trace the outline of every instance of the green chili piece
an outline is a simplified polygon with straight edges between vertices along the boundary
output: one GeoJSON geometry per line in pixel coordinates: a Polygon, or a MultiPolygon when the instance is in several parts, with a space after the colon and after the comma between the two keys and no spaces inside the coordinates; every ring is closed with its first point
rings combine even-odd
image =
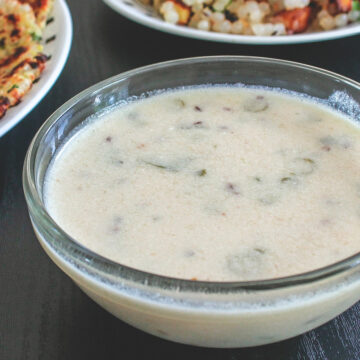
{"type": "Polygon", "coordinates": [[[34,41],[38,41],[38,42],[42,40],[42,37],[34,32],[33,32],[30,34],[32,38],[34,41]]]}
{"type": "Polygon", "coordinates": [[[6,92],[9,93],[16,88],[18,88],[20,87],[16,84],[15,84],[6,92]]]}

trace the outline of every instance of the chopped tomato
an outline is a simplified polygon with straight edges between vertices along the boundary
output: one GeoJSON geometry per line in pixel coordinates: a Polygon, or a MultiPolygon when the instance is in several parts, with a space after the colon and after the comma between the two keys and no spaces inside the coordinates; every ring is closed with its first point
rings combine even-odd
{"type": "Polygon", "coordinates": [[[278,14],[273,18],[273,22],[279,22],[283,23],[288,33],[292,34],[295,33],[299,33],[305,31],[308,26],[310,18],[311,12],[310,6],[304,8],[285,11],[278,14]]]}
{"type": "Polygon", "coordinates": [[[342,12],[347,12],[351,11],[352,7],[352,0],[336,0],[337,5],[338,9],[342,12]]]}

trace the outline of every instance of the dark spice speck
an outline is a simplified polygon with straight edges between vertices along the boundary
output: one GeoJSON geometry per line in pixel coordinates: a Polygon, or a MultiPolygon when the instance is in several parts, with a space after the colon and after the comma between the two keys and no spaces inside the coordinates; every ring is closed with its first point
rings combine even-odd
{"type": "Polygon", "coordinates": [[[238,190],[237,186],[232,183],[227,183],[226,186],[226,190],[235,195],[240,195],[240,191],[238,190]]]}
{"type": "Polygon", "coordinates": [[[15,37],[19,36],[20,30],[18,29],[14,29],[11,33],[11,37],[15,37]]]}
{"type": "Polygon", "coordinates": [[[238,16],[234,13],[229,11],[230,10],[225,10],[224,14],[226,19],[230,21],[230,22],[234,22],[238,20],[238,16]]]}
{"type": "Polygon", "coordinates": [[[47,19],[46,24],[48,25],[54,21],[54,17],[50,17],[52,18],[47,19]]]}
{"type": "Polygon", "coordinates": [[[45,40],[46,44],[51,42],[55,40],[56,39],[56,35],[54,35],[50,37],[45,40]]]}
{"type": "Polygon", "coordinates": [[[120,231],[121,224],[123,220],[122,217],[118,216],[115,216],[113,219],[112,223],[111,232],[116,233],[120,231]]]}
{"type": "Polygon", "coordinates": [[[197,173],[198,176],[203,177],[206,175],[207,175],[207,170],[205,169],[201,169],[203,170],[199,170],[197,173]]]}
{"type": "Polygon", "coordinates": [[[193,257],[195,256],[195,252],[192,250],[185,250],[184,255],[186,257],[193,257]]]}

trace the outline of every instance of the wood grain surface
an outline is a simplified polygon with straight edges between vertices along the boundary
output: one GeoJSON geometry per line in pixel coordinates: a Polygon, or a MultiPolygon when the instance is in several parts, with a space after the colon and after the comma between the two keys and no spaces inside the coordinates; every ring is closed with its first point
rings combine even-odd
{"type": "Polygon", "coordinates": [[[68,0],[74,23],[74,39],[71,53],[64,71],[54,87],[41,103],[16,128],[0,139],[0,360],[121,359],[215,359],[234,360],[261,359],[360,360],[360,303],[329,323],[304,335],[279,343],[255,348],[223,350],[198,348],[168,342],[144,333],[126,324],[104,311],[79,290],[50,260],[40,247],[33,233],[28,216],[22,189],[21,177],[24,155],[33,136],[39,127],[54,110],[75,94],[98,81],[132,68],[170,59],[206,55],[223,55],[232,54],[265,56],[297,61],[325,68],[360,81],[360,36],[330,42],[285,46],[251,46],[220,44],[177,37],[146,28],[130,21],[115,13],[99,0],[68,0]]]}

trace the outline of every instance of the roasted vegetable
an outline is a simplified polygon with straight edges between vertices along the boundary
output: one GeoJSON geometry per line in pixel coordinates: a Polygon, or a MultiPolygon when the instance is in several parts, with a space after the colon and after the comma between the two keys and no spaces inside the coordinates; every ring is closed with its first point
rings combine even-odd
{"type": "Polygon", "coordinates": [[[306,8],[290,10],[281,12],[273,18],[273,23],[283,23],[286,29],[289,34],[300,33],[306,30],[308,26],[310,19],[311,11],[310,7],[304,7],[306,8]]]}
{"type": "MultiPolygon", "coordinates": [[[[180,25],[187,25],[190,19],[191,11],[190,7],[186,5],[180,0],[168,0],[163,4],[169,3],[172,5],[170,9],[170,12],[173,11],[177,12],[178,18],[176,23],[180,25]]],[[[164,14],[164,16],[166,16],[166,12],[169,11],[168,9],[162,7],[164,14]]]]}
{"type": "Polygon", "coordinates": [[[347,12],[351,11],[352,7],[352,0],[336,0],[337,6],[339,10],[339,11],[343,12],[347,12]]]}

